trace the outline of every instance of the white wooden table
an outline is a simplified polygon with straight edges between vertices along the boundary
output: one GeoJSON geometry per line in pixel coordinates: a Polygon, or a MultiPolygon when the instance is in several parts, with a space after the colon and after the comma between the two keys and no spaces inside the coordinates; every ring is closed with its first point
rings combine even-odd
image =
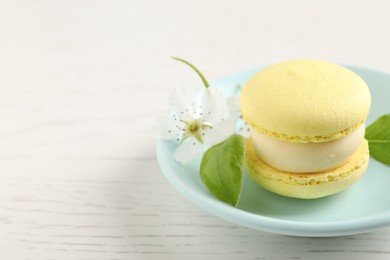
{"type": "Polygon", "coordinates": [[[301,238],[270,234],[243,228],[216,218],[202,211],[180,196],[164,178],[155,157],[155,145],[150,130],[154,116],[168,112],[167,98],[174,87],[201,83],[196,75],[183,65],[169,59],[172,55],[185,58],[198,65],[210,81],[231,73],[262,65],[295,58],[315,58],[360,65],[390,71],[390,3],[385,1],[181,1],[2,1],[0,6],[0,259],[279,259],[390,259],[390,227],[366,234],[334,238],[301,238]]]}

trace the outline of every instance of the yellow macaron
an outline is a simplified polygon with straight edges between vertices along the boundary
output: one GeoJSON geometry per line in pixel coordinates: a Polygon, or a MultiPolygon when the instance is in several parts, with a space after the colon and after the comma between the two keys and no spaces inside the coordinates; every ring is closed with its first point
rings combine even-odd
{"type": "Polygon", "coordinates": [[[317,60],[294,60],[273,65],[262,70],[253,76],[243,88],[240,103],[242,116],[251,127],[251,138],[247,141],[246,156],[246,164],[249,174],[258,184],[271,191],[286,196],[306,199],[327,196],[345,189],[357,181],[367,168],[369,155],[367,142],[364,138],[365,122],[370,109],[371,99],[369,88],[362,78],[350,70],[342,66],[329,62],[317,60]]]}

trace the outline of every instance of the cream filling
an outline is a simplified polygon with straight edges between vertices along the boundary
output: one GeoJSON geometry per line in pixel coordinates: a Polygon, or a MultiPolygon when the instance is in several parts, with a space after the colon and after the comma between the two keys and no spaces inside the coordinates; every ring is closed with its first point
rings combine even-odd
{"type": "Polygon", "coordinates": [[[326,171],[337,167],[347,162],[363,141],[365,132],[365,127],[364,124],[348,135],[334,141],[317,143],[294,143],[275,139],[258,132],[252,128],[250,130],[253,143],[257,156],[266,163],[272,167],[282,171],[302,173],[309,172],[317,172],[326,171]]]}

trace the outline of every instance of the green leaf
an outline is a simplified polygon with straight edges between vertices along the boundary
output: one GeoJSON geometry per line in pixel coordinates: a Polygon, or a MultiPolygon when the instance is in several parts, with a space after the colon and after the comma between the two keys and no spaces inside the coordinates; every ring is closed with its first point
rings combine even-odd
{"type": "Polygon", "coordinates": [[[222,143],[213,146],[207,150],[201,161],[200,174],[201,179],[211,193],[220,200],[229,204],[236,206],[238,202],[242,186],[243,173],[242,173],[244,158],[244,136],[234,134],[222,143]]]}
{"type": "Polygon", "coordinates": [[[175,57],[171,57],[176,60],[184,63],[191,67],[199,76],[207,89],[209,87],[209,83],[208,82],[204,76],[200,71],[199,69],[189,62],[183,59],[175,57]]]}
{"type": "Polygon", "coordinates": [[[390,164],[390,113],[379,118],[372,124],[366,128],[365,138],[368,140],[369,144],[370,155],[377,160],[385,164],[390,164]]]}

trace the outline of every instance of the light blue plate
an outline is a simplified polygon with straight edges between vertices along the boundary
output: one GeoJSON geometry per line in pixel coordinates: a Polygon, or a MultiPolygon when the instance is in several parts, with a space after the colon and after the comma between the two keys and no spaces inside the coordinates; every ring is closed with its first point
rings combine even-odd
{"type": "MultiPolygon", "coordinates": [[[[341,193],[320,199],[310,200],[303,200],[284,197],[272,193],[265,190],[252,181],[246,172],[244,172],[244,182],[241,197],[237,208],[230,206],[219,201],[207,191],[200,179],[199,172],[200,158],[198,158],[190,165],[182,165],[173,160],[172,155],[175,149],[175,143],[160,140],[157,144],[157,157],[161,168],[170,183],[184,196],[199,207],[216,216],[239,225],[268,232],[299,236],[333,236],[346,235],[366,232],[386,226],[390,224],[390,167],[384,165],[371,158],[367,172],[356,184],[341,193]]],[[[367,83],[370,88],[372,96],[372,107],[367,121],[367,125],[383,114],[390,113],[390,74],[364,68],[352,66],[346,66],[361,76],[367,83]]],[[[238,84],[243,85],[258,69],[253,69],[217,80],[213,85],[222,89],[231,95],[238,84]]]]}

